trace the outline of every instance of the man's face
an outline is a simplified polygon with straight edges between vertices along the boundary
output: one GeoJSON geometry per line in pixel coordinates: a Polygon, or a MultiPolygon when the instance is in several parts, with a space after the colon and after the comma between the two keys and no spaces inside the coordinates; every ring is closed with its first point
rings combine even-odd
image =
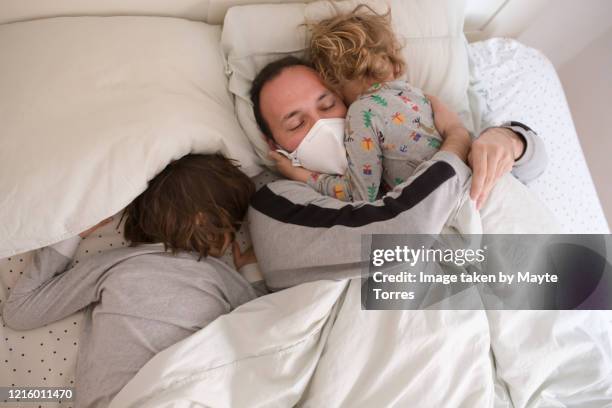
{"type": "Polygon", "coordinates": [[[346,106],[339,97],[325,86],[316,71],[304,66],[293,66],[284,69],[278,76],[265,84],[260,92],[260,103],[262,115],[266,121],[277,144],[289,152],[294,151],[312,127],[319,119],[332,118],[344,118],[346,114],[346,106]]]}

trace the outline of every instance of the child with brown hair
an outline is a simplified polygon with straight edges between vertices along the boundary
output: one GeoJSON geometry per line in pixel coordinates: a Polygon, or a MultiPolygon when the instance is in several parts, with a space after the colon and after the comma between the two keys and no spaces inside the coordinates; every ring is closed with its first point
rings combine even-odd
{"type": "Polygon", "coordinates": [[[404,73],[406,64],[400,52],[401,47],[392,30],[390,22],[390,13],[378,14],[367,6],[361,5],[350,13],[336,16],[311,25],[310,56],[315,67],[329,87],[339,93],[350,106],[346,117],[344,140],[348,164],[347,174],[338,176],[314,173],[307,183],[321,193],[347,201],[360,200],[374,201],[386,192],[407,179],[422,162],[431,158],[439,149],[443,139],[435,128],[431,103],[421,90],[398,78],[404,73]]]}
{"type": "MultiPolygon", "coordinates": [[[[76,407],[105,407],[142,366],[157,353],[204,327],[221,315],[256,297],[256,291],[241,275],[218,259],[231,244],[248,207],[250,198],[255,190],[254,183],[229,160],[220,155],[189,155],[171,163],[149,183],[148,188],[126,208],[122,217],[125,221],[124,234],[131,246],[105,252],[68,269],[80,241],[104,222],[72,239],[38,250],[11,292],[2,312],[7,326],[19,330],[33,329],[61,319],[87,307],[77,361],[76,386],[76,407]]],[[[253,262],[255,258],[238,256],[240,263],[253,262]]]]}

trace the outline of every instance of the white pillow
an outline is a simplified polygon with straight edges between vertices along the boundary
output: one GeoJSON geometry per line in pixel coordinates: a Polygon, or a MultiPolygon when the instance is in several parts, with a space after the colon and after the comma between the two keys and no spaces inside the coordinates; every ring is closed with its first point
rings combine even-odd
{"type": "Polygon", "coordinates": [[[221,152],[240,161],[246,174],[255,175],[258,171],[257,158],[235,118],[231,96],[228,91],[223,56],[219,46],[221,27],[171,18],[136,17],[75,17],[48,19],[0,25],[0,174],[0,258],[53,243],[78,233],[120,210],[146,188],[148,181],[171,161],[191,152],[206,153],[221,152]]]}
{"type": "Polygon", "coordinates": [[[359,4],[366,3],[376,10],[384,12],[390,5],[394,29],[399,38],[405,45],[403,52],[408,66],[407,78],[411,83],[427,92],[438,96],[464,117],[467,127],[471,129],[467,91],[469,80],[467,49],[463,31],[465,0],[346,0],[337,2],[321,1],[310,3],[246,5],[230,8],[226,14],[222,36],[222,46],[227,58],[230,72],[229,89],[234,94],[238,119],[258,154],[265,164],[272,165],[266,158],[268,147],[254,120],[249,94],[252,81],[260,70],[270,62],[290,54],[304,57],[308,39],[307,29],[300,25],[307,21],[312,22],[329,17],[338,12],[350,11],[359,4]]]}
{"type": "Polygon", "coordinates": [[[290,2],[295,0],[160,0],[45,0],[1,0],[0,24],[46,18],[72,16],[144,16],[175,17],[204,22],[217,25],[222,24],[225,13],[232,6],[243,4],[290,2]]]}

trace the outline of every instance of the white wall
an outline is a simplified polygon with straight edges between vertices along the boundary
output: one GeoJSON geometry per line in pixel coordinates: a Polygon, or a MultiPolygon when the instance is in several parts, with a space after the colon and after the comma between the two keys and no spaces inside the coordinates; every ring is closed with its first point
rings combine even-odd
{"type": "Polygon", "coordinates": [[[508,37],[515,38],[532,24],[530,23],[543,13],[555,0],[505,0],[500,2],[499,0],[467,0],[466,13],[466,22],[464,27],[469,41],[477,41],[493,37],[508,37]],[[486,13],[488,13],[488,18],[481,18],[486,13]],[[481,10],[477,13],[475,10],[481,10]]]}
{"type": "MultiPolygon", "coordinates": [[[[600,37],[612,27],[612,1],[608,0],[549,0],[548,2],[523,31],[516,38],[523,43],[543,51],[556,67],[560,68],[568,61],[573,58],[593,41],[600,37]]],[[[516,1],[520,2],[524,0],[514,0],[510,3],[516,1]]]]}
{"type": "Polygon", "coordinates": [[[559,75],[564,87],[578,134],[609,224],[612,224],[612,48],[612,28],[603,34],[558,69],[559,75]]]}

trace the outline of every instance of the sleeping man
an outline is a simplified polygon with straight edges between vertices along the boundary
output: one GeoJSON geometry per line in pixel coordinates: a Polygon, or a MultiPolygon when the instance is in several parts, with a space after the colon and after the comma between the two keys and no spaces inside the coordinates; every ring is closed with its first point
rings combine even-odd
{"type": "MultiPolygon", "coordinates": [[[[482,225],[472,229],[490,210],[485,201],[499,179],[505,175],[497,172],[498,164],[509,159],[514,162],[513,174],[523,182],[530,181],[542,173],[547,163],[542,141],[526,126],[513,121],[506,126],[486,129],[473,143],[457,115],[438,102],[433,106],[436,128],[444,139],[439,152],[419,166],[410,177],[380,199],[370,203],[362,202],[346,203],[320,194],[305,183],[285,180],[271,183],[258,191],[254,197],[249,216],[255,251],[269,287],[274,290],[313,280],[355,277],[355,265],[362,261],[361,234],[437,234],[450,226],[463,233],[483,233],[482,225]],[[484,204],[479,215],[469,197],[484,204]],[[308,243],[307,250],[293,240],[286,237],[299,237],[300,242],[308,243]],[[270,257],[274,253],[292,253],[293,257],[270,257]],[[466,164],[466,159],[472,164],[474,175],[466,164]]],[[[347,110],[343,100],[325,85],[316,71],[305,62],[293,57],[288,57],[270,64],[262,70],[254,81],[252,91],[255,117],[271,148],[293,152],[322,119],[345,118],[347,110]]],[[[543,232],[535,226],[530,230],[530,217],[547,218],[548,212],[523,185],[508,188],[506,182],[498,196],[511,197],[514,193],[521,194],[522,205],[505,205],[505,216],[522,221],[516,230],[499,232],[543,232]],[[541,208],[537,215],[524,209],[541,208]]],[[[291,167],[290,161],[276,152],[270,153],[280,166],[291,167]]],[[[318,150],[321,156],[325,158],[329,151],[318,150]]],[[[495,232],[484,228],[485,233],[495,232]]]]}

